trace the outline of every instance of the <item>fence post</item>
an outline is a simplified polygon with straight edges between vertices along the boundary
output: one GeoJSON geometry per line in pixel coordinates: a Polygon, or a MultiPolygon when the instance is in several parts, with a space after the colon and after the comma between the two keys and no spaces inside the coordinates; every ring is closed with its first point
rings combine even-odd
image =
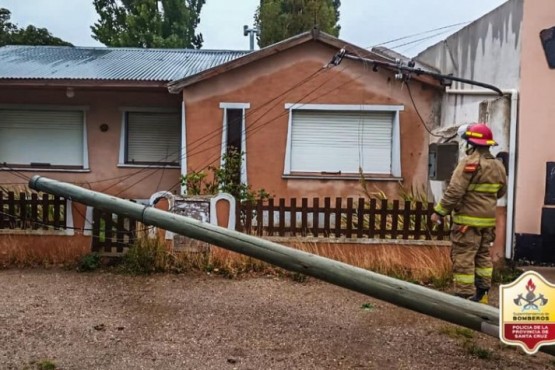
{"type": "Polygon", "coordinates": [[[382,199],[381,203],[380,212],[380,238],[384,240],[386,236],[387,226],[388,207],[388,203],[387,199],[382,199]]]}
{"type": "Polygon", "coordinates": [[[279,236],[284,236],[285,234],[285,199],[280,197],[279,202],[279,236]]]}
{"type": "Polygon", "coordinates": [[[331,198],[327,196],[324,200],[324,236],[328,238],[331,234],[331,227],[330,223],[331,211],[330,213],[331,205],[331,198]]]}
{"type": "Polygon", "coordinates": [[[296,235],[296,198],[291,198],[290,201],[290,219],[291,231],[291,235],[294,236],[296,235]]]}
{"type": "Polygon", "coordinates": [[[341,224],[342,208],[341,210],[342,202],[342,198],[338,197],[336,198],[335,207],[335,235],[338,239],[341,235],[341,224]]]}
{"type": "Polygon", "coordinates": [[[347,198],[346,219],[346,237],[348,238],[352,238],[353,224],[353,214],[354,210],[353,203],[353,198],[348,197],[350,198],[347,198]]]}
{"type": "Polygon", "coordinates": [[[17,216],[15,210],[15,197],[14,192],[8,192],[8,206],[9,222],[10,229],[14,229],[16,226],[17,216]]]}
{"type": "Polygon", "coordinates": [[[307,220],[308,216],[308,199],[306,198],[302,198],[301,215],[301,235],[306,238],[308,226],[307,220]]]}
{"type": "Polygon", "coordinates": [[[415,217],[415,240],[419,240],[421,235],[421,218],[423,217],[422,208],[422,202],[418,201],[417,203],[416,201],[415,213],[414,211],[415,217]]]}
{"type": "Polygon", "coordinates": [[[268,202],[268,235],[273,237],[274,233],[274,199],[269,197],[268,202]]]}
{"type": "Polygon", "coordinates": [[[38,197],[37,193],[32,193],[31,196],[31,214],[30,216],[32,224],[32,229],[34,230],[38,229],[39,226],[37,222],[38,220],[38,197]]]}
{"type": "Polygon", "coordinates": [[[319,211],[320,213],[319,204],[319,198],[313,198],[312,206],[313,208],[313,215],[312,219],[313,223],[313,228],[312,233],[314,237],[318,237],[319,235],[319,211]]]}
{"type": "Polygon", "coordinates": [[[398,233],[398,223],[400,214],[399,209],[399,200],[395,200],[393,201],[392,214],[392,219],[391,238],[393,239],[397,239],[398,233]]]}
{"type": "Polygon", "coordinates": [[[373,238],[375,237],[376,225],[375,226],[376,219],[377,207],[377,203],[376,199],[372,199],[370,200],[369,221],[369,238],[373,238]]]}

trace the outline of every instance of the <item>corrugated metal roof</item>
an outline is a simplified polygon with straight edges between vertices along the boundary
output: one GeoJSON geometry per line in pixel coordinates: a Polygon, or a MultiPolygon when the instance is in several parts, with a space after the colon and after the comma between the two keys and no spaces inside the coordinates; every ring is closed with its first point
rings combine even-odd
{"type": "Polygon", "coordinates": [[[249,51],[176,49],[105,48],[58,46],[5,46],[0,48],[0,79],[83,79],[106,80],[149,81],[170,81],[193,75],[250,53],[249,51]]]}

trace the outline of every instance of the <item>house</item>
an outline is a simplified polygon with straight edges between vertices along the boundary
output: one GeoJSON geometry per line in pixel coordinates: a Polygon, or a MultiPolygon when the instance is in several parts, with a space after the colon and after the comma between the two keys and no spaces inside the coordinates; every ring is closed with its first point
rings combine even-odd
{"type": "MultiPolygon", "coordinates": [[[[390,195],[398,193],[398,183],[426,185],[427,179],[427,137],[406,88],[394,78],[394,72],[384,69],[375,73],[364,63],[346,60],[336,67],[328,67],[330,60],[342,47],[354,53],[384,60],[388,57],[346,43],[324,33],[313,30],[191,76],[173,81],[169,84],[169,91],[182,96],[185,112],[184,116],[186,163],[182,163],[183,169],[198,171],[219,162],[231,142],[245,153],[241,178],[255,188],[262,188],[279,197],[343,197],[360,195],[360,167],[366,181],[390,195]]],[[[417,107],[423,116],[433,118],[441,87],[435,82],[421,78],[411,82],[417,107]]]]}
{"type": "MultiPolygon", "coordinates": [[[[501,217],[497,238],[503,241],[503,247],[496,252],[507,258],[524,258],[539,262],[554,262],[555,235],[553,210],[555,185],[552,171],[555,154],[551,141],[555,134],[552,118],[555,114],[552,87],[555,82],[555,73],[549,65],[546,56],[553,53],[548,43],[555,24],[555,3],[549,0],[509,0],[501,6],[439,43],[420,53],[415,59],[435,67],[443,73],[449,73],[495,85],[503,90],[504,96],[500,97],[489,91],[473,86],[456,83],[446,89],[442,102],[441,129],[447,129],[451,126],[477,121],[488,121],[500,145],[495,150],[507,159],[509,190],[507,197],[498,204],[501,217]],[[545,35],[546,50],[539,34],[545,35]]],[[[440,195],[443,184],[432,184],[436,198],[440,195]]]]}
{"type": "Polygon", "coordinates": [[[360,196],[359,167],[368,182],[388,194],[396,194],[399,182],[409,185],[427,183],[427,137],[416,110],[424,117],[433,117],[441,91],[437,82],[419,76],[411,82],[415,105],[401,82],[395,79],[394,72],[384,69],[374,72],[364,63],[346,60],[338,67],[325,67],[340,49],[384,60],[388,57],[351,45],[316,29],[254,52],[231,51],[12,46],[0,47],[0,182],[6,184],[24,184],[30,175],[39,174],[127,198],[147,199],[156,191],[167,190],[180,193],[180,174],[204,170],[210,165],[217,165],[231,144],[244,152],[242,179],[255,189],[263,188],[277,197],[360,196]]]}

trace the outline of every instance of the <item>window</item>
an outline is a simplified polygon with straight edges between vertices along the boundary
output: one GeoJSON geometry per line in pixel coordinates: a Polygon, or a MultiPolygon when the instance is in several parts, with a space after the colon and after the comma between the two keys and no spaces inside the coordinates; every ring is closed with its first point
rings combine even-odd
{"type": "Polygon", "coordinates": [[[80,169],[88,168],[85,122],[85,115],[83,110],[63,110],[37,108],[21,108],[13,109],[0,109],[0,163],[8,166],[27,167],[80,169]]]}
{"type": "MultiPolygon", "coordinates": [[[[237,174],[237,181],[243,183],[247,183],[246,158],[246,134],[245,110],[250,108],[250,104],[246,103],[220,103],[220,106],[223,110],[223,128],[222,135],[221,154],[222,158],[232,150],[243,153],[240,173],[237,174]]],[[[221,163],[223,166],[223,159],[221,163]]]]}
{"type": "Polygon", "coordinates": [[[166,165],[179,165],[181,157],[181,115],[177,112],[139,111],[126,111],[124,114],[124,131],[123,144],[124,152],[120,162],[124,164],[149,165],[155,164],[166,165]]]}
{"type": "Polygon", "coordinates": [[[285,109],[290,109],[289,127],[285,163],[285,175],[299,174],[326,175],[357,175],[360,167],[364,174],[374,175],[400,176],[399,113],[403,108],[399,106],[345,105],[323,105],[315,104],[297,105],[287,104],[285,109]]]}

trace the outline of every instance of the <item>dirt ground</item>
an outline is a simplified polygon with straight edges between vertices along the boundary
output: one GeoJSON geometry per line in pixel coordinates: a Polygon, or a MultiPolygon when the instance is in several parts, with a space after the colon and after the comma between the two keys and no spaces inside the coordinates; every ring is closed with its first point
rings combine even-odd
{"type": "Polygon", "coordinates": [[[261,277],[232,280],[200,273],[135,277],[104,272],[82,273],[59,270],[0,270],[0,369],[109,369],[461,369],[555,369],[554,357],[544,354],[529,356],[516,349],[503,346],[494,338],[459,330],[455,326],[313,279],[300,283],[287,278],[261,277]]]}

